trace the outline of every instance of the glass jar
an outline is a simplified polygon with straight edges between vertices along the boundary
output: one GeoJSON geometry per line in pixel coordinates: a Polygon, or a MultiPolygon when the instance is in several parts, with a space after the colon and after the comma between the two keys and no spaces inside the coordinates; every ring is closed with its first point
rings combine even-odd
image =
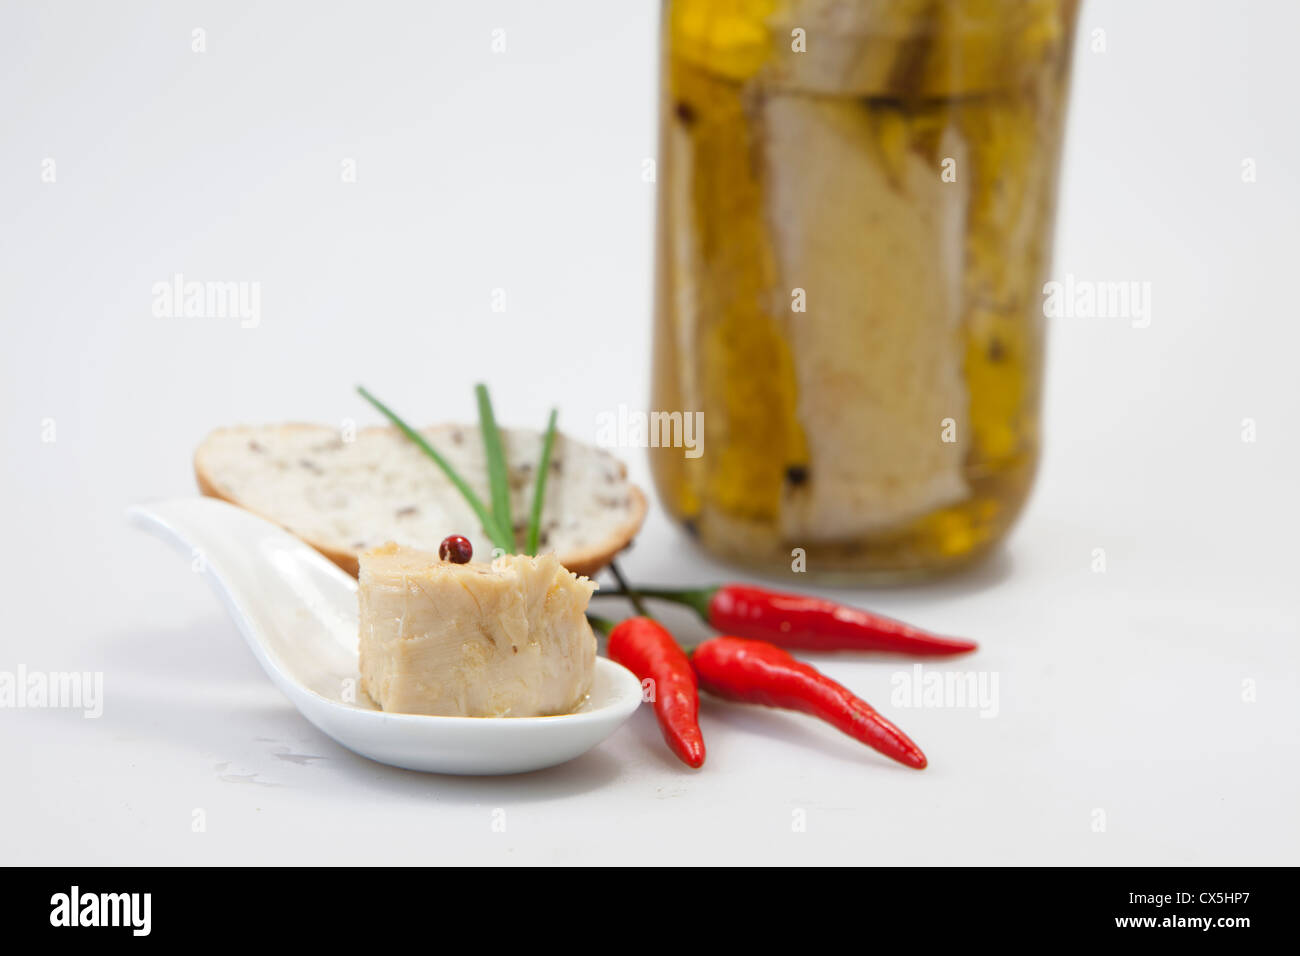
{"type": "Polygon", "coordinates": [[[742,564],[786,572],[801,552],[812,574],[853,579],[922,575],[961,565],[986,551],[1007,532],[1028,494],[1037,462],[1043,353],[1042,287],[1049,267],[1059,160],[1077,1],[1060,0],[666,0],[663,20],[653,409],[702,415],[703,437],[693,455],[668,445],[651,449],[654,480],[664,504],[711,552],[742,564]]]}

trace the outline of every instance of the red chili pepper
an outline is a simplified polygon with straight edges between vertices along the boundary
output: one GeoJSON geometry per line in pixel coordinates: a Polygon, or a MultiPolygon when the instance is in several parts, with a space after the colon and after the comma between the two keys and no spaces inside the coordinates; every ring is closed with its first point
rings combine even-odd
{"type": "MultiPolygon", "coordinates": [[[[749,585],[731,584],[696,590],[637,589],[640,595],[670,600],[692,607],[710,626],[723,633],[772,643],[783,647],[819,651],[882,651],[921,656],[940,656],[967,653],[978,648],[974,641],[940,636],[887,617],[820,598],[777,592],[749,585]]],[[[602,595],[623,593],[602,591],[602,595]]]]}
{"type": "Polygon", "coordinates": [[[703,690],[727,699],[798,711],[817,717],[879,752],[912,768],[923,769],[928,765],[925,755],[903,732],[847,689],[808,665],[797,660],[780,648],[766,642],[723,636],[705,641],[694,649],[691,660],[703,690]]]}
{"type": "Polygon", "coordinates": [[[689,659],[666,629],[656,621],[645,617],[633,617],[621,621],[609,631],[607,650],[609,658],[628,668],[640,679],[653,681],[653,705],[664,739],[676,755],[690,767],[699,768],[705,760],[705,747],[698,719],[698,683],[689,659]]]}

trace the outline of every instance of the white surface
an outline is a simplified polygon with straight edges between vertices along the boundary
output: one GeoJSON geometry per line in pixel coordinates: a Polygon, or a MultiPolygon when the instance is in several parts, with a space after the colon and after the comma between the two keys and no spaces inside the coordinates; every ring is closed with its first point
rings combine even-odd
{"type": "Polygon", "coordinates": [[[515,719],[430,716],[382,712],[361,691],[357,645],[358,626],[357,581],[296,537],[251,513],[214,499],[193,497],[133,506],[128,515],[137,526],[177,547],[192,568],[207,576],[263,670],[303,716],[335,742],[364,757],[402,769],[445,774],[490,775],[526,773],[557,766],[586,753],[620,727],[641,704],[642,684],[629,670],[605,658],[598,658],[590,693],[581,707],[566,715],[515,719]]]}
{"type": "MultiPolygon", "coordinates": [[[[122,520],[128,502],[191,492],[188,453],[209,427],[237,421],[375,419],[350,390],[360,380],[420,420],[473,417],[472,381],[488,377],[502,421],[536,427],[554,401],[569,432],[591,439],[597,412],[647,400],[652,188],[640,175],[653,150],[655,4],[631,4],[6,4],[0,17],[0,86],[8,91],[0,137],[0,309],[4,325],[3,575],[7,605],[0,669],[103,670],[107,703],[98,721],[54,710],[0,711],[0,812],[0,860],[54,863],[766,861],[1143,863],[1298,862],[1300,626],[1297,613],[1297,212],[1299,208],[1295,3],[1086,2],[1080,36],[1106,29],[1107,53],[1078,52],[1056,274],[1153,283],[1153,322],[1057,319],[1051,328],[1046,454],[1034,499],[1003,553],[974,573],[942,584],[847,595],[876,609],[984,641],[981,653],[952,666],[999,675],[999,713],[893,707],[890,681],[908,662],[824,657],[818,663],[895,718],[932,760],[923,774],[896,767],[810,719],[707,703],[708,765],[696,774],[676,764],[644,712],[595,751],[564,767],[510,780],[442,778],[394,770],[354,756],[314,729],[266,679],[200,576],[122,520]],[[153,318],[150,286],[179,272],[196,279],[262,281],[262,323],[153,318]],[[208,53],[190,53],[190,29],[207,29],[208,53]],[[345,157],[357,158],[358,183],[339,183],[345,157]],[[57,159],[57,183],[40,182],[43,158],[57,159]],[[1258,182],[1240,181],[1245,157],[1257,160],[1258,182]],[[493,288],[507,290],[507,312],[491,311],[493,288]],[[507,52],[489,51],[496,27],[506,29],[507,52]],[[57,442],[41,442],[42,420],[56,420],[57,442]],[[1257,442],[1241,441],[1243,418],[1256,420],[1257,442]],[[1095,548],[1105,548],[1107,572],[1091,572],[1095,548]]],[[[655,509],[625,568],[643,582],[695,582],[728,576],[689,548],[655,509]]],[[[644,483],[643,454],[624,456],[644,483]]]]}

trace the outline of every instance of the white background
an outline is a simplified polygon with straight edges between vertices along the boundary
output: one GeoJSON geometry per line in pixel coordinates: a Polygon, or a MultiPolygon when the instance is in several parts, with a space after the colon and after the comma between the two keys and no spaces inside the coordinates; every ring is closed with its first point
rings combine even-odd
{"type": "MultiPolygon", "coordinates": [[[[1051,327],[1045,458],[1034,498],[1004,550],[975,572],[943,583],[843,595],[884,612],[983,640],[980,654],[949,666],[998,674],[999,714],[891,706],[896,660],[824,658],[817,663],[897,719],[931,756],[927,772],[905,771],[808,718],[706,702],[707,767],[695,774],[674,762],[645,711],[596,751],[562,768],[511,779],[455,779],[397,771],[350,755],[305,722],[265,679],[203,579],[171,550],[125,526],[128,502],[191,493],[190,452],[210,428],[231,422],[374,420],[351,389],[364,381],[412,418],[472,420],[472,382],[487,378],[504,422],[538,426],[553,402],[570,434],[593,438],[597,412],[647,402],[653,185],[642,182],[642,161],[654,155],[656,3],[4,3],[0,17],[0,310],[4,336],[0,670],[102,670],[107,704],[99,721],[53,710],[0,710],[0,861],[34,863],[856,862],[861,863],[1300,863],[1297,571],[1297,211],[1297,3],[1087,0],[1082,14],[1055,273],[1152,283],[1152,324],[1062,318],[1051,327]],[[151,286],[179,272],[193,279],[261,281],[262,324],[152,317],[151,286]],[[207,29],[207,53],[190,52],[192,28],[207,29]],[[358,183],[339,182],[344,159],[356,159],[358,183]],[[1106,30],[1106,53],[1088,51],[1092,30],[1106,30]],[[491,312],[492,289],[506,289],[508,311],[491,312]],[[1259,181],[1242,183],[1242,159],[1255,159],[1259,181]],[[1094,548],[1105,548],[1107,573],[1090,570],[1094,548]],[[491,52],[492,29],[506,30],[507,51],[491,52]],[[506,833],[491,832],[493,809],[506,810],[506,833]],[[57,182],[40,181],[44,159],[56,160],[57,182]],[[56,421],[57,441],[41,442],[43,419],[56,421]],[[1244,418],[1257,422],[1257,442],[1242,442],[1244,418]],[[191,832],[194,809],[206,811],[207,832],[191,832]]],[[[643,582],[690,583],[726,578],[654,510],[625,568],[643,582]]],[[[644,453],[629,451],[632,474],[647,485],[644,453]]]]}

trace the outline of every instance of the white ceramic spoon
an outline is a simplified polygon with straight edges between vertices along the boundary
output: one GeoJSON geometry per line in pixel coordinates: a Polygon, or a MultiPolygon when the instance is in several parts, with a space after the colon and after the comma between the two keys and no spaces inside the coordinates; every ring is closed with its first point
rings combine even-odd
{"type": "Polygon", "coordinates": [[[587,703],[570,715],[529,718],[471,718],[392,714],[379,711],[360,690],[357,653],[358,613],[356,581],[310,547],[272,523],[214,498],[188,498],[132,507],[127,514],[134,524],[180,547],[209,578],[268,676],[312,724],[347,748],[372,760],[412,770],[454,774],[510,774],[551,767],[579,756],[606,738],[634,712],[641,700],[641,685],[631,672],[606,658],[597,658],[594,684],[587,703]]]}

